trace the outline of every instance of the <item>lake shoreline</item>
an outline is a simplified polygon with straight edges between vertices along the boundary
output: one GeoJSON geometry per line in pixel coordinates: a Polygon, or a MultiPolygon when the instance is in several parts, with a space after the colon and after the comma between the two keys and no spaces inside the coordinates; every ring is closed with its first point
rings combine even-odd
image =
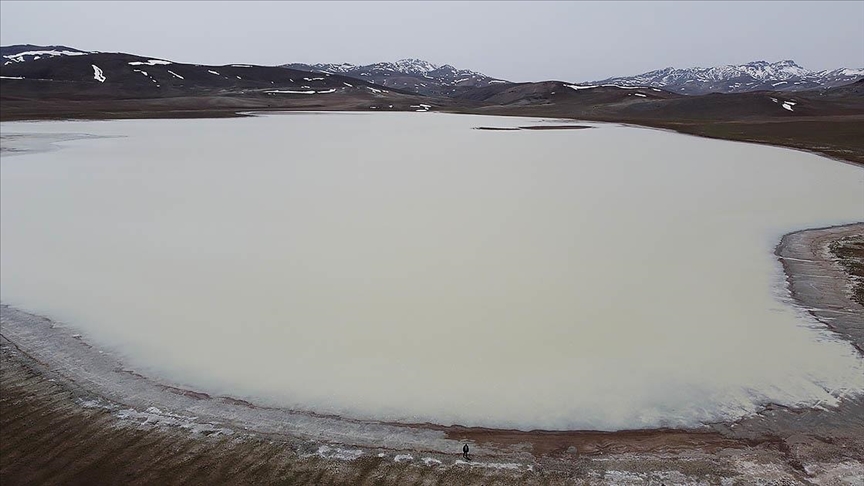
{"type": "MultiPolygon", "coordinates": [[[[583,431],[522,431],[425,424],[410,425],[354,420],[259,406],[230,397],[212,396],[175,384],[157,382],[124,367],[121,358],[91,346],[72,330],[48,319],[3,305],[0,337],[4,413],[0,425],[4,453],[0,469],[4,478],[32,480],[73,460],[108,475],[129,471],[129,465],[118,463],[109,471],[97,465],[115,449],[91,450],[76,444],[69,430],[57,431],[56,423],[81,423],[77,429],[106,436],[106,445],[135,436],[144,443],[174,445],[188,451],[206,449],[207,453],[194,461],[218,465],[227,460],[255,465],[238,471],[235,480],[267,479],[302,470],[310,482],[355,482],[363,474],[388,482],[403,482],[414,475],[467,483],[495,481],[515,484],[561,481],[574,475],[595,482],[614,482],[621,477],[608,474],[612,470],[649,479],[674,471],[684,475],[673,482],[695,477],[734,478],[738,476],[788,479],[798,482],[820,478],[851,477],[864,473],[864,422],[864,399],[845,400],[837,410],[793,410],[769,404],[763,412],[734,423],[713,424],[697,430],[655,429],[609,432],[583,431]],[[44,462],[42,473],[17,462],[39,461],[45,445],[61,440],[60,452],[44,462]],[[458,460],[462,442],[472,443],[473,463],[458,460]],[[257,457],[264,450],[266,457],[284,457],[279,472],[257,457]]],[[[864,309],[849,299],[848,276],[826,250],[831,242],[852,234],[864,234],[864,222],[848,225],[797,231],[784,236],[776,248],[794,301],[827,327],[862,351],[862,336],[853,324],[864,321],[864,309]]],[[[162,481],[195,473],[184,466],[190,457],[176,464],[163,456],[153,474],[162,481]]],[[[139,449],[141,455],[156,460],[163,451],[139,449]]]]}
{"type": "Polygon", "coordinates": [[[864,308],[854,302],[848,289],[850,277],[838,263],[836,256],[832,255],[829,246],[833,242],[854,235],[864,235],[864,222],[846,225],[825,227],[792,232],[783,237],[775,250],[775,254],[782,263],[791,295],[795,301],[818,321],[850,343],[864,356],[864,329],[859,324],[864,321],[864,308]]]}
{"type": "MultiPolygon", "coordinates": [[[[786,148],[810,153],[859,167],[864,166],[864,156],[859,148],[845,145],[839,147],[827,146],[822,140],[802,141],[790,136],[797,129],[796,125],[823,121],[856,127],[864,118],[860,115],[851,115],[843,117],[823,117],[831,120],[822,120],[818,117],[803,117],[792,120],[774,121],[747,120],[729,121],[695,121],[683,119],[637,119],[618,117],[575,116],[542,107],[529,107],[522,109],[474,109],[455,107],[443,107],[433,111],[445,113],[504,116],[522,118],[550,117],[575,121],[608,123],[662,130],[709,139],[733,141],[786,148]],[[729,130],[728,125],[740,125],[737,130],[729,130]],[[766,134],[762,124],[771,127],[766,134]]],[[[285,106],[281,107],[225,108],[199,107],[180,109],[170,107],[159,109],[148,107],[133,108],[122,106],[107,111],[88,110],[59,114],[53,113],[27,113],[0,116],[0,122],[78,120],[240,118],[270,113],[316,111],[335,112],[378,113],[382,111],[364,109],[348,106],[305,105],[296,107],[285,106]]],[[[411,109],[391,112],[415,111],[411,109]]]]}

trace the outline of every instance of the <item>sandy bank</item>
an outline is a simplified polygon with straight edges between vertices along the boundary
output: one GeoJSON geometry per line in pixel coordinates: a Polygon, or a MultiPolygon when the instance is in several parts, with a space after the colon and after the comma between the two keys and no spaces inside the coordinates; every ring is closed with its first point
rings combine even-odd
{"type": "Polygon", "coordinates": [[[864,355],[864,308],[852,299],[850,278],[829,247],[832,242],[854,235],[864,235],[864,222],[849,225],[800,231],[785,235],[776,249],[775,253],[782,262],[793,298],[817,319],[829,328],[853,344],[864,355]]]}

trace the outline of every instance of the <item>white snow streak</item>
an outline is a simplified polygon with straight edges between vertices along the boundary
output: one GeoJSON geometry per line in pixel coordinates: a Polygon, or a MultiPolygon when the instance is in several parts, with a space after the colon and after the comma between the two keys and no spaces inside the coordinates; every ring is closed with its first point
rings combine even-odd
{"type": "Polygon", "coordinates": [[[264,93],[273,94],[304,94],[311,95],[317,93],[313,90],[306,90],[302,91],[292,90],[269,90],[264,93]]]}
{"type": "Polygon", "coordinates": [[[208,70],[208,74],[209,73],[216,75],[220,75],[221,74],[217,72],[212,70],[208,70]]]}
{"type": "Polygon", "coordinates": [[[43,56],[77,56],[89,54],[88,52],[84,52],[49,50],[39,50],[35,51],[27,51],[12,55],[2,56],[15,62],[21,62],[25,61],[24,56],[36,56],[37,58],[43,56]]]}
{"type": "Polygon", "coordinates": [[[172,74],[175,77],[181,79],[185,79],[184,77],[178,74],[177,74],[170,70],[168,70],[168,73],[172,74]]]}
{"type": "Polygon", "coordinates": [[[168,65],[172,64],[171,62],[162,60],[154,59],[150,59],[145,62],[139,61],[128,62],[128,64],[133,66],[146,65],[154,66],[157,65],[168,65]]]}
{"type": "Polygon", "coordinates": [[[859,76],[864,75],[864,69],[852,69],[844,68],[841,72],[842,75],[847,76],[859,76]]]}
{"type": "Polygon", "coordinates": [[[100,82],[104,82],[106,79],[104,75],[102,70],[97,66],[95,64],[91,64],[91,65],[94,70],[94,79],[100,82]]]}
{"type": "Polygon", "coordinates": [[[306,95],[321,94],[326,94],[333,93],[337,90],[336,89],[332,89],[320,91],[310,90],[271,90],[265,91],[265,93],[272,94],[302,94],[306,95]]]}

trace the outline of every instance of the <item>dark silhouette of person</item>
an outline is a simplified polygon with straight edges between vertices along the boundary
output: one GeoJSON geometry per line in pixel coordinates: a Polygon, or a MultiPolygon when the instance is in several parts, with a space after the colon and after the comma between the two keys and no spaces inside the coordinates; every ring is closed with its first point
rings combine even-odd
{"type": "Polygon", "coordinates": [[[467,443],[463,446],[463,456],[466,460],[470,460],[468,453],[469,453],[469,447],[467,443]]]}

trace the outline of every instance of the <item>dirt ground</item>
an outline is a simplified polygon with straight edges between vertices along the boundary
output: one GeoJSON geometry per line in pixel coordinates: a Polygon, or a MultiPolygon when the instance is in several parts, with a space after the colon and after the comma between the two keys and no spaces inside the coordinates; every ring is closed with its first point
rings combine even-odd
{"type": "MultiPolygon", "coordinates": [[[[218,434],[198,433],[148,419],[124,419],[108,409],[82,407],[76,388],[47,375],[9,342],[2,343],[2,385],[0,427],[0,476],[3,484],[370,484],[504,484],[795,484],[854,484],[864,473],[861,462],[848,455],[836,455],[830,448],[853,448],[855,454],[864,453],[861,442],[835,444],[807,438],[795,450],[770,442],[754,446],[708,434],[703,438],[685,432],[661,431],[566,438],[566,433],[557,438],[527,442],[524,446],[537,455],[532,460],[517,462],[474,454],[470,462],[462,461],[458,451],[448,454],[425,451],[373,451],[252,434],[218,434]],[[579,447],[592,442],[600,447],[584,450],[579,447]],[[551,442],[561,447],[548,448],[551,442]]],[[[482,440],[482,432],[465,432],[470,441],[482,440]]]]}

